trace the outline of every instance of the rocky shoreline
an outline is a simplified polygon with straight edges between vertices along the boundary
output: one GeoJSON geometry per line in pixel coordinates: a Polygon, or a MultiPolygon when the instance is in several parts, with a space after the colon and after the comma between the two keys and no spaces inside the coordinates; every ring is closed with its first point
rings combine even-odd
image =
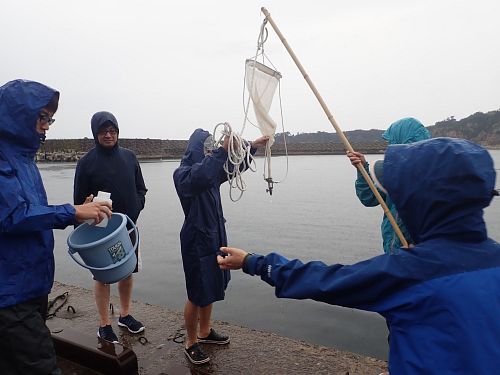
{"type": "MultiPolygon", "coordinates": [[[[120,139],[120,146],[133,150],[139,160],[161,160],[178,159],[182,157],[187,144],[186,140],[135,139],[134,139],[120,139]]],[[[42,162],[46,161],[51,162],[76,162],[88,151],[94,147],[94,140],[87,138],[83,139],[47,140],[42,146],[36,156],[37,161],[42,162]]],[[[275,156],[286,155],[315,155],[344,154],[345,150],[341,143],[331,142],[329,143],[292,143],[285,146],[283,143],[277,143],[272,146],[272,154],[275,156]]],[[[356,143],[352,144],[353,148],[367,154],[384,153],[386,146],[385,142],[376,142],[374,143],[356,143]]],[[[263,156],[263,151],[259,150],[256,156],[263,156]]]]}
{"type": "MultiPolygon", "coordinates": [[[[181,159],[187,144],[187,140],[136,139],[120,139],[120,146],[133,150],[139,160],[160,160],[181,159]]],[[[95,146],[94,139],[85,138],[83,139],[58,139],[46,140],[35,157],[38,162],[76,162],[88,151],[95,146]]],[[[318,143],[314,142],[308,143],[300,142],[302,143],[290,143],[285,146],[283,143],[275,143],[272,147],[272,156],[295,155],[322,155],[345,154],[345,150],[343,144],[339,142],[334,142],[318,143]]],[[[375,142],[351,142],[352,147],[357,151],[367,154],[383,154],[388,144],[383,141],[377,141],[375,142]]],[[[500,149],[500,146],[484,146],[490,149],[500,149]]],[[[258,150],[257,156],[263,156],[263,150],[258,150]]]]}

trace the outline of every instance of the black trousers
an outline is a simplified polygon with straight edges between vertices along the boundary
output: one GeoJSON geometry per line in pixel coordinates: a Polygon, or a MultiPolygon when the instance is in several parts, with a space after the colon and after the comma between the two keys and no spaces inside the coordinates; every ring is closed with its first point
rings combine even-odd
{"type": "Polygon", "coordinates": [[[60,375],[61,373],[57,366],[57,360],[50,332],[45,323],[48,301],[48,295],[15,305],[0,309],[0,373],[3,375],[32,375],[60,375]]]}

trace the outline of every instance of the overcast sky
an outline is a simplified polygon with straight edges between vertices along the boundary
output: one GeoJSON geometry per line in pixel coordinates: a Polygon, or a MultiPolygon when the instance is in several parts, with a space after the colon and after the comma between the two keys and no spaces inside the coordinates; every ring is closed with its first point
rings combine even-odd
{"type": "MultiPolygon", "coordinates": [[[[402,117],[414,116],[429,126],[450,116],[460,119],[478,111],[500,110],[500,0],[410,0],[361,1],[315,0],[305,1],[203,0],[155,1],[109,0],[63,1],[58,0],[0,0],[0,84],[18,78],[40,81],[60,91],[61,97],[57,120],[48,132],[48,138],[75,138],[90,137],[90,118],[94,112],[102,110],[113,112],[119,120],[121,138],[187,139],[196,126],[211,131],[218,122],[228,122],[239,131],[243,121],[243,93],[244,61],[255,54],[257,37],[263,18],[259,8],[265,6],[290,44],[343,130],[368,129],[384,129],[392,122],[402,117]]],[[[269,36],[264,50],[282,76],[281,88],[285,130],[295,133],[299,132],[334,131],[316,99],[269,24],[269,36]]],[[[257,130],[249,126],[243,136],[251,140],[258,135],[257,130]]],[[[273,105],[273,116],[277,119],[277,97],[273,105]]]]}

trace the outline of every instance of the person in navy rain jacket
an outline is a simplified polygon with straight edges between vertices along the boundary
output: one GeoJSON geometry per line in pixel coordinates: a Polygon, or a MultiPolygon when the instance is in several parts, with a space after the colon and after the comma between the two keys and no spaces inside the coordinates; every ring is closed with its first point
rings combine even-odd
{"type": "MultiPolygon", "coordinates": [[[[223,345],[229,343],[229,337],[218,333],[212,329],[210,321],[213,302],[224,299],[224,293],[230,278],[229,271],[220,271],[217,262],[217,255],[221,246],[228,245],[221,202],[220,185],[228,180],[223,168],[228,156],[228,146],[229,140],[227,135],[222,146],[212,150],[205,142],[210,137],[210,133],[201,129],[196,129],[191,136],[180,165],[173,173],[174,183],[185,215],[185,219],[180,233],[181,249],[188,299],[185,305],[184,314],[187,337],[185,344],[185,355],[194,364],[207,363],[210,359],[198,343],[223,345]]],[[[269,138],[265,136],[252,141],[250,153],[254,154],[258,147],[265,146],[269,138]]]]}
{"type": "Polygon", "coordinates": [[[22,80],[14,80],[0,87],[0,374],[60,374],[50,333],[45,324],[49,295],[54,279],[54,240],[52,231],[90,219],[97,223],[105,217],[111,217],[111,206],[106,202],[99,202],[82,205],[49,205],[40,174],[35,161],[35,155],[45,138],[45,133],[54,121],[53,116],[58,107],[59,92],[37,82],[22,80]]]}
{"type": "Polygon", "coordinates": [[[411,144],[389,146],[383,162],[376,162],[375,172],[382,186],[388,191],[416,244],[414,248],[404,249],[390,256],[381,255],[353,265],[327,265],[319,261],[304,263],[298,260],[291,261],[276,253],[261,257],[236,248],[221,248],[229,256],[217,258],[222,269],[242,269],[248,274],[261,276],[262,280],[274,286],[278,297],[301,299],[307,298],[336,305],[376,312],[384,316],[390,328],[389,372],[394,375],[405,374],[498,374],[500,363],[500,244],[487,236],[486,226],[483,217],[483,208],[487,207],[498,191],[494,190],[496,175],[491,156],[484,148],[466,140],[446,138],[436,138],[411,144]]]}
{"type": "MultiPolygon", "coordinates": [[[[119,145],[119,128],[117,119],[111,112],[101,111],[94,114],[91,119],[91,129],[95,143],[95,147],[86,153],[77,163],[74,180],[74,203],[79,204],[92,199],[101,191],[110,193],[114,212],[125,214],[136,224],[140,213],[144,209],[147,190],[144,182],[140,165],[134,152],[119,145]]],[[[111,291],[110,285],[97,280],[94,281],[94,292],[99,318],[99,324],[97,336],[109,342],[118,343],[118,338],[113,330],[109,313],[110,295],[111,291]]],[[[133,286],[133,278],[132,274],[117,283],[120,299],[120,313],[117,324],[132,333],[139,333],[145,330],[144,325],[130,314],[130,309],[133,286]]],[[[140,269],[140,254],[138,245],[136,249],[137,265],[132,273],[137,273],[140,269]]],[[[131,232],[130,236],[132,244],[136,243],[135,232],[131,232]]]]}

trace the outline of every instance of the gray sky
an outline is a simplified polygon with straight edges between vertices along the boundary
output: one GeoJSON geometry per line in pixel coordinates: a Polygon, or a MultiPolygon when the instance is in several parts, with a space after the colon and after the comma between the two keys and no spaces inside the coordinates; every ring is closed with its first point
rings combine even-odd
{"type": "MultiPolygon", "coordinates": [[[[257,37],[263,17],[259,7],[266,7],[297,55],[343,130],[384,128],[401,117],[414,116],[428,126],[451,115],[459,119],[474,113],[500,109],[500,0],[341,1],[335,0],[286,1],[272,0],[165,1],[100,0],[72,1],[0,0],[0,84],[18,78],[37,80],[61,91],[60,109],[56,115],[57,120],[48,133],[48,138],[75,138],[90,137],[90,118],[95,111],[108,110],[117,116],[123,138],[187,139],[194,128],[201,127],[211,131],[217,123],[227,121],[238,131],[242,127],[244,61],[255,54],[257,37]]],[[[265,45],[266,54],[283,76],[281,85],[285,130],[292,132],[334,131],[298,69],[269,25],[269,37],[265,45]]],[[[260,133],[248,126],[243,137],[253,139],[260,133]]],[[[272,112],[277,120],[277,97],[272,112]]]]}

